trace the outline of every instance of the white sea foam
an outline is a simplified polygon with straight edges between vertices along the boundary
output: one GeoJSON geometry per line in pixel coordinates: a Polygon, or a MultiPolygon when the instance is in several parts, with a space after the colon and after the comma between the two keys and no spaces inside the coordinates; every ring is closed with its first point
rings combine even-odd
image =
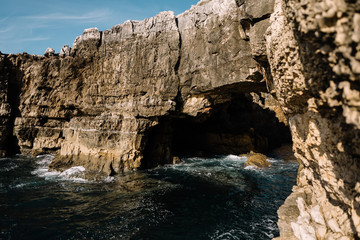
{"type": "Polygon", "coordinates": [[[86,169],[82,166],[75,166],[77,167],[73,167],[66,170],[61,173],[60,173],[59,177],[65,180],[70,180],[76,182],[88,182],[85,178],[85,173],[86,169]]]}
{"type": "Polygon", "coordinates": [[[31,173],[34,175],[45,178],[47,180],[68,180],[76,182],[87,182],[84,177],[86,177],[84,173],[86,169],[85,168],[81,166],[73,167],[64,171],[64,172],[53,171],[49,171],[49,165],[52,161],[54,157],[51,155],[42,155],[35,157],[38,159],[35,163],[39,166],[31,173]]]}
{"type": "Polygon", "coordinates": [[[274,232],[278,229],[276,221],[271,219],[271,216],[264,215],[260,222],[255,222],[251,224],[251,228],[255,228],[253,229],[260,228],[264,228],[263,234],[264,234],[271,239],[275,237],[273,233],[274,232]]]}
{"type": "Polygon", "coordinates": [[[111,182],[112,182],[116,179],[113,177],[109,176],[107,177],[102,181],[108,183],[111,182]]]}
{"type": "Polygon", "coordinates": [[[52,161],[54,157],[55,156],[51,155],[47,154],[48,155],[40,155],[35,158],[39,159],[36,163],[37,165],[48,166],[52,161]]]}
{"type": "Polygon", "coordinates": [[[37,166],[38,166],[35,170],[31,172],[34,175],[38,175],[36,176],[42,177],[48,180],[49,179],[53,178],[59,175],[59,172],[54,171],[52,172],[49,171],[48,167],[52,160],[53,160],[53,156],[51,155],[42,155],[35,157],[39,160],[36,161],[37,166]]]}
{"type": "MultiPolygon", "coordinates": [[[[88,183],[97,182],[100,180],[87,180],[85,175],[87,171],[86,171],[85,167],[81,166],[72,167],[62,172],[56,171],[49,171],[49,165],[52,161],[54,157],[51,155],[42,155],[37,157],[36,165],[39,166],[33,171],[32,172],[33,175],[36,175],[45,179],[45,180],[60,181],[70,181],[80,183],[88,183]]],[[[111,182],[115,180],[114,177],[107,177],[103,179],[100,181],[107,183],[111,182]]]]}
{"type": "Polygon", "coordinates": [[[271,163],[276,163],[280,161],[281,160],[279,160],[272,158],[268,158],[267,161],[271,163]]]}
{"type": "Polygon", "coordinates": [[[64,177],[70,177],[75,175],[79,175],[77,174],[82,173],[86,171],[86,169],[82,166],[77,166],[66,170],[59,175],[59,176],[64,177]]]}
{"type": "Polygon", "coordinates": [[[17,168],[18,166],[14,164],[14,165],[8,167],[4,167],[0,169],[0,172],[9,172],[17,168]]]}
{"type": "Polygon", "coordinates": [[[247,166],[243,169],[255,171],[259,171],[260,169],[259,168],[255,166],[250,165],[248,166],[247,166]]]}
{"type": "Polygon", "coordinates": [[[20,184],[15,185],[14,189],[15,188],[22,188],[26,186],[27,185],[29,184],[23,183],[22,183],[20,184]]]}
{"type": "Polygon", "coordinates": [[[226,232],[222,232],[222,230],[216,230],[214,234],[210,239],[216,240],[225,239],[233,239],[235,240],[240,239],[238,240],[242,239],[238,237],[238,235],[242,235],[244,236],[248,235],[247,233],[240,230],[241,229],[234,230],[236,229],[231,229],[226,232]]]}
{"type": "Polygon", "coordinates": [[[225,157],[224,160],[229,161],[244,162],[248,159],[247,158],[243,156],[231,155],[229,155],[225,157]]]}

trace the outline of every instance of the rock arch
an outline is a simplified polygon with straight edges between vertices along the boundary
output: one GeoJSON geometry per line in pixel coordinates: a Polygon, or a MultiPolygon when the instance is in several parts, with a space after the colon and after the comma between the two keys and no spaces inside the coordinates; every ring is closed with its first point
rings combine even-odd
{"type": "Polygon", "coordinates": [[[193,112],[192,116],[181,114],[172,114],[163,117],[159,120],[159,124],[148,130],[144,138],[145,144],[143,155],[142,167],[149,168],[168,163],[172,163],[174,157],[194,156],[207,157],[216,155],[235,154],[243,154],[252,151],[264,153],[268,153],[273,149],[287,143],[291,143],[291,138],[290,131],[286,122],[282,119],[277,118],[276,113],[268,108],[281,110],[278,105],[268,105],[277,103],[270,94],[259,95],[255,93],[239,93],[237,94],[232,94],[223,102],[214,105],[214,99],[206,100],[203,98],[197,102],[208,103],[196,111],[194,105],[192,109],[183,109],[184,112],[193,112]]]}

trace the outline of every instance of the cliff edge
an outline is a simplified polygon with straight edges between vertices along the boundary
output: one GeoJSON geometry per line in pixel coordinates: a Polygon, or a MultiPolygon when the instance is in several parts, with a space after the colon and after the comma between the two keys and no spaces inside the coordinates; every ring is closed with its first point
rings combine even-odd
{"type": "Polygon", "coordinates": [[[300,164],[297,186],[278,212],[279,216],[280,239],[360,239],[360,233],[360,130],[360,54],[360,5],[358,1],[333,0],[203,0],[178,17],[171,12],[164,12],[143,21],[128,21],[109,30],[88,29],[74,41],[72,48],[64,46],[59,55],[49,48],[44,56],[24,54],[0,54],[0,155],[53,153],[56,157],[50,167],[60,170],[81,164],[89,170],[102,171],[110,175],[125,171],[171,163],[180,155],[237,154],[253,151],[264,153],[292,139],[294,152],[300,164]]]}
{"type": "Polygon", "coordinates": [[[274,13],[271,17],[271,25],[267,33],[267,52],[274,84],[274,92],[288,118],[293,140],[293,149],[300,164],[297,186],[279,211],[279,224],[282,240],[295,236],[299,239],[359,239],[360,235],[360,161],[359,154],[360,130],[359,106],[360,100],[360,30],[360,5],[358,1],[346,1],[342,0],[330,1],[288,1],[276,0],[274,13]]]}
{"type": "MultiPolygon", "coordinates": [[[[49,47],[43,57],[25,54],[2,55],[5,72],[4,88],[9,85],[7,94],[13,97],[4,100],[4,124],[10,131],[3,134],[4,139],[14,136],[15,141],[11,141],[11,148],[25,154],[55,153],[55,159],[50,167],[60,170],[76,165],[82,165],[91,170],[99,170],[110,174],[172,162],[172,158],[184,154],[204,155],[210,150],[212,154],[233,153],[245,153],[251,150],[265,152],[289,138],[286,122],[279,105],[267,91],[265,73],[269,67],[262,67],[261,62],[267,60],[264,35],[273,5],[272,1],[257,4],[230,0],[203,1],[177,17],[171,12],[164,12],[143,21],[127,21],[103,32],[95,28],[85,30],[82,36],[76,38],[72,47],[64,46],[58,55],[49,47]],[[268,110],[270,102],[278,110],[276,116],[268,110]],[[199,137],[188,144],[192,132],[199,137]],[[239,109],[243,114],[236,114],[233,109],[239,109]],[[252,103],[255,98],[264,104],[252,103]],[[185,147],[191,148],[191,152],[186,152],[185,147]],[[242,126],[235,123],[242,120],[242,126]],[[255,119],[263,119],[255,124],[255,119]]],[[[3,153],[10,147],[2,145],[3,153]]]]}

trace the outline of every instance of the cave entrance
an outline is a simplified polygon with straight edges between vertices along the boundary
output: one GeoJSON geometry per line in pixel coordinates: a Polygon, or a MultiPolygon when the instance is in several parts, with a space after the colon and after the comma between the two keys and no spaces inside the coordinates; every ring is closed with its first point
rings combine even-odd
{"type": "Polygon", "coordinates": [[[193,117],[186,115],[171,114],[159,120],[159,124],[149,130],[145,137],[145,146],[143,156],[142,168],[151,168],[176,161],[177,157],[209,157],[217,155],[240,154],[247,153],[251,151],[267,154],[272,150],[280,146],[291,142],[291,136],[289,128],[286,124],[280,121],[275,112],[267,108],[266,97],[256,94],[238,94],[235,96],[231,96],[230,100],[220,104],[214,104],[209,113],[193,117]]]}

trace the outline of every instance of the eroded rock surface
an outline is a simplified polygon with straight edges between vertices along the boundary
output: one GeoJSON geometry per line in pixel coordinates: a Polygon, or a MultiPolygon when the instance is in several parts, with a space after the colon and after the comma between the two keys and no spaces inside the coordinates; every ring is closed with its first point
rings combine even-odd
{"type": "Polygon", "coordinates": [[[245,161],[245,166],[254,166],[260,168],[270,167],[271,165],[271,163],[267,161],[268,157],[266,155],[258,153],[250,152],[252,153],[241,155],[240,154],[241,158],[243,156],[248,158],[246,162],[245,161]]]}
{"type": "Polygon", "coordinates": [[[0,55],[0,83],[1,81],[0,88],[0,157],[2,157],[6,156],[8,150],[8,146],[7,142],[8,142],[11,135],[12,135],[11,128],[11,108],[8,100],[9,82],[7,77],[9,74],[9,70],[6,65],[6,56],[2,55],[0,55]]]}
{"type": "Polygon", "coordinates": [[[301,165],[298,176],[298,186],[281,209],[285,209],[291,206],[296,206],[298,212],[279,211],[280,219],[279,223],[281,232],[283,239],[295,236],[299,239],[358,239],[360,231],[360,165],[359,152],[360,128],[359,109],[360,96],[359,87],[360,77],[358,69],[360,62],[359,56],[360,42],[358,36],[359,16],[360,6],[358,1],[345,1],[341,0],[331,1],[287,1],[277,0],[274,13],[271,18],[271,26],[268,30],[267,41],[267,48],[274,88],[277,97],[289,121],[292,134],[294,152],[301,165]],[[289,231],[289,219],[293,231],[289,231]]]}
{"type": "MultiPolygon", "coordinates": [[[[176,16],[171,12],[164,12],[143,21],[127,21],[103,32],[95,28],[86,29],[82,35],[76,38],[72,47],[64,46],[58,55],[48,49],[44,57],[25,54],[2,56],[12,70],[2,73],[18,92],[17,97],[13,102],[11,114],[13,127],[8,128],[18,141],[12,144],[25,154],[57,153],[51,167],[60,170],[80,165],[90,169],[103,171],[109,174],[172,162],[174,156],[185,154],[183,149],[175,148],[175,136],[185,137],[192,132],[186,129],[184,134],[176,127],[187,127],[195,129],[204,122],[206,127],[201,127],[197,137],[202,141],[193,152],[201,155],[231,152],[267,151],[286,140],[288,131],[272,112],[262,105],[267,89],[265,75],[267,69],[260,65],[266,53],[264,35],[273,3],[269,1],[262,2],[260,11],[254,1],[237,2],[232,0],[203,0],[184,13],[176,16]],[[251,102],[244,104],[231,104],[239,99],[256,99],[259,108],[252,106],[251,102]],[[270,125],[257,128],[255,118],[261,118],[270,125]],[[277,124],[271,135],[263,129],[273,125],[273,120],[277,124]],[[222,133],[213,121],[221,121],[226,130],[222,133]],[[258,97],[243,95],[251,92],[257,92],[258,97]],[[233,114],[235,108],[244,111],[243,116],[239,113],[233,114]],[[240,127],[242,118],[246,127],[240,127]],[[144,155],[149,156],[145,163],[144,155]]],[[[4,99],[4,110],[7,105],[4,99]]]]}
{"type": "Polygon", "coordinates": [[[18,150],[24,154],[53,153],[57,155],[51,167],[60,170],[79,165],[91,170],[99,170],[108,174],[173,162],[174,156],[181,156],[186,148],[193,154],[204,155],[230,152],[243,153],[251,151],[264,152],[287,140],[284,126],[288,124],[291,130],[295,155],[300,163],[298,185],[279,211],[279,226],[282,239],[358,239],[360,230],[360,167],[359,163],[360,117],[360,69],[360,6],[358,1],[332,0],[275,0],[275,11],[272,16],[274,0],[203,0],[184,13],[176,16],[171,12],[163,12],[152,18],[141,21],[128,21],[103,32],[95,28],[88,29],[74,41],[72,48],[64,47],[58,56],[52,51],[43,56],[34,56],[26,54],[8,55],[0,54],[0,157],[18,150]],[[267,30],[266,43],[264,36],[267,30]]]}

